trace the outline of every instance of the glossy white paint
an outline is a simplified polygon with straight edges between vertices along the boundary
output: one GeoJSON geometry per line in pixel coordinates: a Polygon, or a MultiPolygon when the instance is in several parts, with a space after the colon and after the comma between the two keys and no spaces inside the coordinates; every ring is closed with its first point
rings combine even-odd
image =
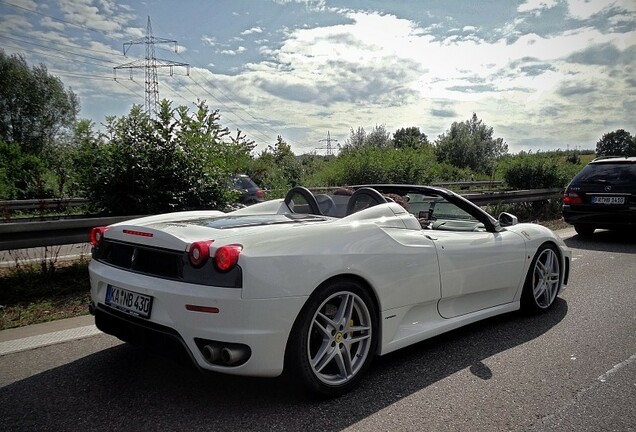
{"type": "Polygon", "coordinates": [[[493,232],[455,232],[443,231],[436,234],[435,244],[439,258],[442,289],[442,298],[439,304],[439,313],[447,319],[512,302],[525,277],[524,269],[529,263],[526,257],[526,249],[524,239],[516,233],[509,231],[493,232]]]}
{"type": "Polygon", "coordinates": [[[367,285],[377,299],[380,318],[378,354],[383,354],[481,319],[518,309],[522,286],[535,250],[546,241],[558,246],[562,261],[571,254],[561,240],[549,230],[533,224],[519,224],[497,232],[456,232],[421,229],[416,219],[395,203],[377,205],[341,219],[326,218],[304,223],[217,229],[191,223],[204,218],[218,218],[265,214],[283,214],[289,210],[281,200],[273,200],[227,214],[209,211],[176,213],[143,218],[111,226],[106,233],[107,238],[182,251],[193,241],[214,240],[211,251],[225,244],[239,243],[244,246],[238,262],[243,271],[243,289],[221,288],[177,282],[128,272],[93,261],[90,265],[92,301],[103,304],[107,283],[150,296],[154,299],[150,321],[172,328],[180,334],[200,367],[226,373],[246,375],[275,376],[282,372],[286,345],[294,322],[309,296],[322,284],[334,277],[357,277],[367,285]],[[253,355],[243,366],[229,367],[212,365],[205,360],[194,343],[194,337],[249,345],[253,355]],[[186,311],[185,304],[219,307],[219,314],[186,311]],[[123,233],[124,229],[153,233],[152,237],[131,236],[123,233]]]}

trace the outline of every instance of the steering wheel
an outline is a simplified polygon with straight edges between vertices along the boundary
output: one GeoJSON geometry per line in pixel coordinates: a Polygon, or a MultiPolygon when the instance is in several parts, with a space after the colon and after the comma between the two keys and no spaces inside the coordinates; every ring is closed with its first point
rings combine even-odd
{"type": "Polygon", "coordinates": [[[362,187],[354,192],[348,201],[346,215],[349,215],[361,209],[358,205],[360,201],[366,204],[365,208],[388,202],[384,196],[376,190],[368,187],[362,187]]]}
{"type": "Polygon", "coordinates": [[[307,213],[310,214],[321,215],[320,209],[316,199],[312,193],[306,187],[296,186],[289,190],[285,197],[284,201],[292,213],[297,213],[294,208],[305,203],[307,204],[309,212],[307,213]],[[294,198],[297,198],[295,203],[294,198]]]}

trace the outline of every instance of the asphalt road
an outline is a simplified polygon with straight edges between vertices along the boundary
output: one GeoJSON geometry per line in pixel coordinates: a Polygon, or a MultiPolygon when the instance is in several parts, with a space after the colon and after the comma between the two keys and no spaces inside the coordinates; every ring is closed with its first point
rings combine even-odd
{"type": "Polygon", "coordinates": [[[360,389],[334,400],[313,400],[298,392],[293,384],[281,379],[259,379],[200,374],[187,367],[101,334],[75,341],[0,356],[0,429],[10,431],[37,430],[146,430],[150,431],[187,430],[329,431],[333,430],[398,431],[636,431],[636,238],[608,232],[600,232],[585,241],[569,230],[559,232],[574,252],[570,285],[547,315],[528,317],[515,312],[478,323],[377,359],[360,389]]]}

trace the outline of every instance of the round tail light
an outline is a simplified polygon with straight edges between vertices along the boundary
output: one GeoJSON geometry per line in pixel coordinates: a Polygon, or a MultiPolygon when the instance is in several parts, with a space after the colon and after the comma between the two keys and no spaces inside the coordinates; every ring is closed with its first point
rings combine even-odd
{"type": "Polygon", "coordinates": [[[216,266],[220,271],[225,272],[229,271],[237,265],[239,257],[243,247],[241,245],[233,244],[229,245],[223,246],[216,250],[215,257],[214,257],[216,266]]]}
{"type": "Polygon", "coordinates": [[[188,254],[190,263],[194,267],[200,267],[207,261],[210,256],[210,245],[214,242],[211,240],[206,241],[200,241],[192,243],[189,248],[188,254]]]}
{"type": "Polygon", "coordinates": [[[93,246],[98,246],[102,243],[104,235],[108,228],[106,227],[100,226],[102,227],[95,227],[91,229],[90,234],[90,241],[93,246]]]}

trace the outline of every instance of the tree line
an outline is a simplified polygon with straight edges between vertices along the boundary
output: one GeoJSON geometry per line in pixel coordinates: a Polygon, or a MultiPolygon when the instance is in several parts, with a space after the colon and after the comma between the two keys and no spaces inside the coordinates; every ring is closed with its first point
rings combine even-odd
{"type": "MultiPolygon", "coordinates": [[[[509,154],[507,144],[475,114],[465,122],[454,122],[447,131],[432,141],[417,127],[401,128],[392,133],[380,124],[367,133],[362,127],[354,128],[336,156],[295,155],[287,142],[280,136],[260,152],[255,152],[256,143],[239,130],[232,132],[221,124],[221,114],[200,100],[194,110],[163,100],[155,117],[151,118],[136,104],[126,116],[107,116],[101,130],[97,130],[92,120],[78,118],[80,99],[43,65],[30,67],[21,55],[7,55],[0,49],[0,200],[79,196],[89,198],[91,211],[115,214],[144,214],[187,209],[208,208],[223,209],[237,198],[229,185],[232,174],[245,173],[274,196],[295,185],[317,186],[334,186],[367,183],[426,183],[469,180],[503,180],[512,188],[563,187],[583,165],[582,154],[594,152],[567,151],[509,154]]],[[[596,144],[596,155],[636,155],[636,137],[621,129],[604,135],[596,144]]]]}

